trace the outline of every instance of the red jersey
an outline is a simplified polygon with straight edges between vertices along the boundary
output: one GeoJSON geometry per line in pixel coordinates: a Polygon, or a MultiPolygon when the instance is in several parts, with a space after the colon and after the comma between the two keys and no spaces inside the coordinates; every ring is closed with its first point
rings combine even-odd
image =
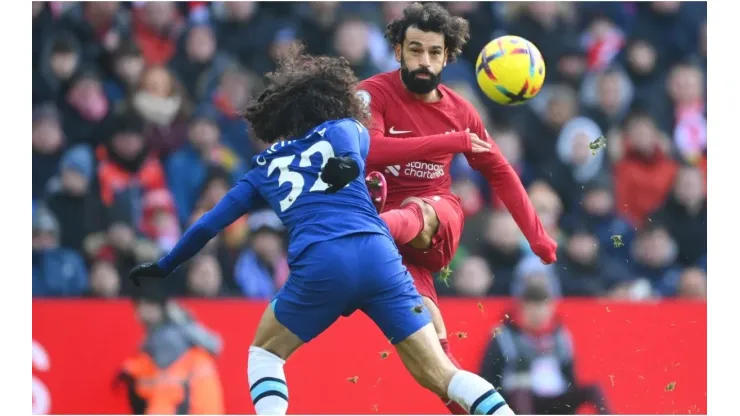
{"type": "Polygon", "coordinates": [[[485,176],[495,193],[504,203],[538,256],[554,255],[555,244],[547,235],[516,173],[487,133],[474,106],[450,89],[440,84],[438,89],[442,96],[439,101],[429,103],[419,100],[404,87],[398,70],[374,76],[361,82],[358,87],[358,92],[369,104],[372,117],[371,138],[366,170],[383,172],[388,184],[388,193],[386,209],[398,208],[403,200],[409,197],[418,197],[451,195],[450,161],[458,153],[464,153],[470,165],[485,176]],[[474,133],[480,138],[489,141],[492,145],[491,152],[472,154],[468,132],[474,133]]]}

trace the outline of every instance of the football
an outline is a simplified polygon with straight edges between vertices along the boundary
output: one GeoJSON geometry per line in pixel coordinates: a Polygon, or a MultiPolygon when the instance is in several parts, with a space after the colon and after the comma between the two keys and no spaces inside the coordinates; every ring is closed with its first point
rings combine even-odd
{"type": "Polygon", "coordinates": [[[477,83],[486,96],[495,102],[504,105],[518,105],[526,102],[535,96],[540,90],[545,80],[545,62],[540,52],[534,44],[523,38],[506,34],[489,42],[480,53],[476,63],[476,73],[477,83]]]}

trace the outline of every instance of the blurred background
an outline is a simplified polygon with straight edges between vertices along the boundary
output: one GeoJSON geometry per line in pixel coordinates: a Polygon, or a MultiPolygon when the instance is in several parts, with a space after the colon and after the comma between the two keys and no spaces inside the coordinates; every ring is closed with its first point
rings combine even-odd
{"type": "MultiPolygon", "coordinates": [[[[172,412],[184,406],[182,394],[141,388],[141,380],[157,379],[165,370],[201,387],[189,389],[186,411],[213,413],[252,410],[242,387],[248,339],[265,304],[288,278],[285,234],[279,219],[265,205],[236,222],[165,283],[136,294],[125,275],[136,264],[157,259],[250,168],[251,157],[263,149],[237,112],[262,88],[263,75],[292,43],[303,42],[310,53],[347,57],[360,80],[399,67],[383,34],[386,24],[400,16],[407,2],[33,2],[33,120],[32,125],[33,181],[34,412],[172,412]],[[69,331],[98,338],[79,341],[102,352],[112,367],[100,375],[71,370],[50,376],[55,344],[62,362],[75,359],[69,331]],[[55,392],[73,372],[87,384],[109,376],[127,386],[119,404],[107,391],[97,404],[55,392]],[[212,308],[237,308],[240,328],[227,328],[212,308]],[[238,383],[223,382],[225,361],[239,368],[238,383]],[[196,366],[216,375],[197,382],[185,375],[196,366]],[[114,316],[122,322],[118,333],[108,328],[114,316]],[[236,362],[223,358],[230,347],[236,362]],[[233,342],[229,333],[246,332],[233,342]]],[[[534,257],[513,220],[479,175],[460,157],[454,160],[453,191],[461,197],[467,218],[465,231],[449,277],[437,281],[449,329],[466,325],[454,310],[465,307],[486,318],[459,336],[463,364],[509,392],[521,413],[573,412],[587,402],[593,411],[653,413],[665,408],[630,407],[631,392],[607,393],[618,371],[631,371],[634,359],[625,357],[621,369],[592,371],[593,381],[580,383],[584,370],[574,371],[579,343],[592,345],[586,358],[603,354],[606,347],[587,337],[594,313],[609,301],[626,316],[655,316],[640,329],[624,328],[624,335],[635,343],[657,333],[660,340],[633,347],[660,351],[660,341],[674,347],[673,369],[680,355],[706,354],[707,220],[706,201],[706,3],[656,2],[445,2],[450,12],[469,19],[472,35],[459,61],[444,68],[443,81],[476,106],[489,132],[519,175],[548,231],[561,244],[557,265],[544,266],[534,257]],[[474,62],[486,42],[504,33],[525,37],[539,47],[547,64],[546,87],[526,106],[501,107],[486,99],[475,84],[474,62]],[[690,332],[664,334],[659,324],[693,326],[690,332]],[[588,144],[602,134],[607,146],[593,152],[588,144]],[[511,359],[525,363],[512,367],[503,364],[511,359]],[[472,347],[473,340],[475,331],[484,333],[472,347]]],[[[696,366],[703,374],[685,374],[699,389],[674,411],[706,411],[706,363],[696,366]]],[[[360,410],[335,409],[357,413],[405,410],[363,394],[360,410]]],[[[101,368],[100,359],[88,352],[91,372],[101,368]]],[[[304,403],[304,413],[334,411],[304,403]]],[[[655,391],[670,392],[668,379],[655,391]]],[[[424,412],[445,412],[432,406],[424,412]]]]}

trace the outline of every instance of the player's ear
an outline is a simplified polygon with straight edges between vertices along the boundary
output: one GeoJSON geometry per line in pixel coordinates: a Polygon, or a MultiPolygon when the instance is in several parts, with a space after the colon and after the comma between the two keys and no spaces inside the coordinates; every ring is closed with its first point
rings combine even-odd
{"type": "Polygon", "coordinates": [[[446,66],[448,62],[449,54],[448,55],[448,51],[445,47],[444,54],[444,60],[443,67],[447,67],[446,66]]]}
{"type": "Polygon", "coordinates": [[[396,44],[394,47],[395,60],[400,63],[401,61],[402,49],[402,45],[400,44],[396,44]]]}

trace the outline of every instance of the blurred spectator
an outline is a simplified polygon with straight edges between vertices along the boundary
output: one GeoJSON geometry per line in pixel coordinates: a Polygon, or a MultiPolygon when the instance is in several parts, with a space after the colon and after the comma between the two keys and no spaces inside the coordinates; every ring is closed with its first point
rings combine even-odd
{"type": "Polygon", "coordinates": [[[105,298],[109,299],[118,297],[120,295],[121,287],[121,277],[113,264],[104,260],[98,260],[92,266],[90,272],[90,290],[89,295],[93,297],[105,298]]]}
{"type": "Polygon", "coordinates": [[[368,24],[361,18],[344,19],[335,30],[334,39],[334,48],[337,55],[344,56],[348,61],[356,76],[360,79],[365,79],[381,71],[374,64],[371,58],[369,48],[370,44],[370,34],[368,24]]]}
{"type": "Polygon", "coordinates": [[[595,16],[589,22],[584,34],[582,35],[581,40],[585,47],[588,61],[587,64],[589,71],[594,72],[604,70],[613,62],[614,58],[618,55],[625,43],[625,36],[623,32],[612,19],[611,16],[602,13],[595,16]]]}
{"type": "Polygon", "coordinates": [[[111,117],[111,106],[105,94],[100,74],[94,68],[84,68],[73,76],[64,92],[64,98],[60,105],[65,135],[70,145],[79,144],[87,144],[95,146],[102,141],[100,127],[111,117]]]}
{"type": "Polygon", "coordinates": [[[179,51],[170,64],[185,88],[189,92],[194,101],[199,102],[207,98],[215,87],[222,73],[231,63],[230,59],[223,53],[218,51],[216,35],[212,27],[205,24],[194,25],[187,33],[184,42],[184,50],[179,51]]]}
{"type": "Polygon", "coordinates": [[[178,11],[175,2],[158,2],[143,2],[134,5],[132,20],[132,34],[148,65],[166,65],[176,52],[178,38],[183,28],[184,22],[178,11]]]}
{"type": "Polygon", "coordinates": [[[143,121],[142,131],[146,139],[147,145],[161,157],[165,158],[185,143],[187,133],[187,120],[190,115],[191,107],[186,91],[170,71],[163,67],[148,67],[141,76],[137,91],[133,95],[126,109],[135,112],[143,121]]]}
{"type": "Polygon", "coordinates": [[[231,184],[236,183],[246,171],[244,163],[235,153],[221,142],[221,134],[218,122],[219,112],[210,105],[201,105],[195,113],[189,127],[188,134],[189,143],[173,155],[167,163],[168,182],[175,198],[180,220],[186,222],[194,208],[198,197],[198,193],[205,181],[209,166],[213,165],[221,167],[231,175],[231,184]]]}
{"type": "Polygon", "coordinates": [[[190,264],[188,268],[187,279],[187,284],[188,294],[194,296],[210,298],[221,296],[229,296],[230,294],[223,283],[220,265],[215,257],[211,255],[202,255],[195,258],[190,264]]]}
{"type": "Polygon", "coordinates": [[[42,198],[49,180],[58,172],[59,164],[65,143],[65,138],[62,129],[59,114],[55,106],[50,103],[37,106],[33,109],[32,140],[32,199],[42,198]]]}
{"type": "Polygon", "coordinates": [[[494,336],[486,349],[480,371],[481,377],[501,387],[509,405],[516,414],[575,414],[581,405],[590,404],[598,414],[610,414],[601,389],[598,385],[582,385],[575,379],[573,341],[569,331],[559,321],[555,313],[555,305],[546,287],[540,284],[530,284],[525,287],[513,310],[508,313],[502,325],[495,329],[494,336]]]}
{"type": "Polygon", "coordinates": [[[129,16],[123,9],[120,2],[116,1],[105,2],[100,1],[77,3],[64,13],[60,22],[62,28],[75,36],[82,46],[82,53],[84,61],[102,69],[106,67],[111,54],[118,48],[122,40],[129,37],[129,16]]]}
{"type": "Polygon", "coordinates": [[[663,295],[675,291],[675,276],[680,272],[674,262],[678,255],[677,245],[665,228],[658,225],[650,224],[639,233],[634,243],[630,248],[632,259],[631,263],[635,276],[649,280],[654,289],[658,289],[663,295]]]}
{"type": "Polygon", "coordinates": [[[471,256],[464,259],[459,266],[454,272],[452,281],[452,285],[458,295],[469,297],[482,297],[487,296],[493,283],[494,277],[485,259],[478,256],[471,256]]]}
{"type": "Polygon", "coordinates": [[[301,4],[298,8],[298,36],[306,46],[306,51],[311,54],[320,55],[327,55],[332,53],[332,46],[329,40],[334,38],[339,23],[341,6],[340,2],[334,1],[321,1],[319,2],[310,2],[301,4]]]}
{"type": "MultiPolygon", "coordinates": [[[[108,207],[112,206],[118,194],[125,191],[133,189],[143,193],[152,190],[166,187],[164,172],[161,165],[147,146],[141,133],[141,122],[135,117],[125,115],[114,118],[108,125],[109,137],[103,145],[98,150],[99,165],[98,170],[98,177],[102,201],[108,207]]],[[[133,197],[141,197],[140,194],[133,197]]]]}
{"type": "Polygon", "coordinates": [[[632,280],[629,269],[625,266],[602,253],[599,240],[585,228],[576,228],[571,234],[558,256],[558,273],[563,290],[564,296],[583,297],[593,296],[594,297],[603,296],[614,282],[628,281],[632,280]]]}
{"type": "Polygon", "coordinates": [[[552,163],[549,169],[552,178],[550,182],[564,201],[567,210],[572,210],[581,202],[583,185],[591,180],[604,171],[604,163],[606,152],[600,151],[592,153],[589,146],[590,142],[601,136],[602,132],[598,125],[592,120],[585,117],[576,117],[567,122],[563,127],[557,140],[557,155],[559,160],[552,163]]]}
{"type": "Polygon", "coordinates": [[[625,215],[627,219],[639,227],[644,223],[648,214],[657,209],[668,194],[677,170],[677,165],[670,157],[668,150],[669,145],[656,127],[654,120],[646,113],[637,111],[632,113],[627,120],[622,141],[609,143],[620,149],[622,156],[614,166],[615,194],[618,210],[625,215]]]}
{"type": "Polygon", "coordinates": [[[509,23],[510,32],[527,39],[538,46],[546,62],[553,63],[558,61],[564,49],[564,42],[575,37],[576,33],[573,26],[569,24],[570,10],[574,4],[555,2],[538,1],[540,2],[515,3],[507,4],[512,19],[509,23]]]}
{"type": "Polygon", "coordinates": [[[572,226],[582,225],[596,236],[603,253],[614,258],[625,260],[629,257],[629,251],[624,247],[630,247],[635,237],[635,228],[618,214],[615,209],[613,188],[610,177],[601,176],[585,185],[583,198],[579,209],[572,212],[565,221],[572,226]]]}
{"type": "Polygon", "coordinates": [[[237,66],[231,66],[224,71],[214,92],[211,97],[211,103],[218,111],[218,122],[224,143],[238,153],[239,157],[246,161],[250,160],[254,154],[254,150],[250,142],[248,132],[248,126],[241,114],[246,107],[258,80],[257,76],[237,66]]]}
{"type": "Polygon", "coordinates": [[[137,229],[147,238],[156,243],[158,247],[162,252],[166,252],[174,248],[180,237],[181,233],[174,200],[169,190],[162,188],[149,191],[143,194],[141,220],[137,229]]]}
{"type": "Polygon", "coordinates": [[[577,36],[571,35],[560,40],[560,44],[558,49],[556,49],[558,57],[554,66],[554,71],[551,70],[551,77],[553,81],[569,86],[577,90],[580,88],[588,67],[588,60],[586,52],[577,36]]]}
{"type": "Polygon", "coordinates": [[[61,246],[80,252],[83,248],[83,242],[87,234],[91,231],[89,215],[93,214],[99,210],[100,201],[90,191],[90,186],[94,176],[95,160],[91,149],[83,144],[67,150],[60,162],[60,175],[51,179],[47,186],[46,202],[50,210],[60,222],[61,235],[60,240],[61,246]]]}
{"type": "Polygon", "coordinates": [[[524,143],[525,158],[538,169],[538,177],[551,178],[550,173],[546,168],[556,160],[557,139],[562,128],[567,122],[578,114],[578,104],[576,94],[572,88],[562,85],[558,85],[541,90],[542,102],[546,103],[546,107],[540,110],[533,106],[521,116],[518,125],[524,143]]]}
{"type": "Polygon", "coordinates": [[[586,106],[585,114],[597,123],[602,132],[607,133],[614,128],[620,126],[626,116],[634,97],[634,88],[630,79],[623,69],[617,67],[614,67],[592,75],[585,79],[581,95],[583,101],[586,106]]]}
{"type": "Polygon", "coordinates": [[[534,255],[529,255],[524,258],[516,267],[510,295],[519,298],[530,285],[541,285],[547,288],[552,298],[556,299],[562,297],[562,291],[559,279],[556,271],[557,265],[544,265],[538,257],[534,255]]]}
{"type": "Polygon", "coordinates": [[[664,225],[678,245],[678,261],[684,265],[695,265],[702,257],[707,255],[707,205],[706,194],[702,172],[697,167],[682,167],[677,174],[673,192],[668,198],[663,207],[653,215],[652,221],[664,225]]]}
{"type": "Polygon", "coordinates": [[[698,163],[705,153],[707,145],[707,129],[705,91],[705,81],[701,70],[698,66],[682,64],[676,66],[672,69],[668,79],[667,87],[670,100],[673,105],[666,119],[672,121],[667,127],[668,131],[672,133],[674,143],[681,158],[688,163],[698,163]]]}
{"type": "Polygon", "coordinates": [[[491,215],[486,226],[483,238],[477,248],[477,253],[486,260],[490,268],[494,273],[494,279],[491,294],[504,295],[509,294],[514,274],[514,269],[524,255],[524,251],[520,242],[521,235],[517,225],[509,213],[505,211],[495,211],[491,215]]]}
{"type": "Polygon", "coordinates": [[[126,40],[122,40],[121,45],[114,53],[111,60],[111,74],[105,82],[104,87],[107,96],[111,103],[117,104],[126,101],[128,97],[134,94],[144,71],[145,62],[140,50],[134,43],[126,40]]]}
{"type": "Polygon", "coordinates": [[[259,212],[249,216],[250,234],[249,247],[243,251],[237,262],[235,272],[235,279],[243,294],[249,298],[262,299],[271,299],[287,280],[289,273],[285,243],[282,238],[283,226],[276,214],[270,211],[259,212]]]}
{"type": "Polygon", "coordinates": [[[33,247],[32,256],[32,296],[36,297],[81,296],[87,288],[88,284],[87,270],[81,257],[75,252],[59,246],[59,236],[60,232],[57,220],[45,206],[39,206],[34,212],[32,229],[33,233],[32,242],[33,247]]]}
{"type": "Polygon", "coordinates": [[[693,20],[702,16],[692,16],[692,11],[686,3],[675,1],[656,1],[637,4],[639,9],[633,27],[633,33],[648,39],[665,58],[674,62],[683,58],[695,48],[695,43],[691,39],[697,33],[695,28],[699,25],[693,20]]]}
{"type": "MultiPolygon", "coordinates": [[[[211,166],[208,170],[203,185],[199,191],[199,196],[196,205],[196,212],[204,213],[212,209],[226,194],[232,188],[232,176],[222,168],[215,166],[211,166]]],[[[222,233],[224,246],[227,250],[232,251],[240,249],[245,242],[248,234],[248,227],[245,216],[231,223],[222,233]]]]}
{"type": "Polygon", "coordinates": [[[257,55],[264,52],[264,45],[260,41],[269,37],[271,33],[271,25],[275,19],[262,11],[263,6],[260,2],[252,1],[230,1],[226,2],[211,3],[215,10],[214,14],[217,33],[217,43],[222,50],[236,59],[243,65],[251,64],[251,60],[257,55]]]}
{"type": "Polygon", "coordinates": [[[33,91],[32,98],[34,105],[48,101],[61,103],[63,92],[67,87],[72,77],[78,70],[82,61],[81,56],[80,45],[74,37],[65,32],[56,33],[54,37],[47,40],[40,52],[40,61],[38,71],[34,71],[32,78],[33,91]]]}
{"type": "Polygon", "coordinates": [[[659,100],[662,96],[662,83],[667,65],[664,55],[658,53],[655,44],[643,36],[633,33],[628,40],[623,52],[623,59],[626,71],[634,87],[635,97],[635,103],[647,108],[654,108],[660,105],[659,100]]]}
{"type": "MultiPolygon", "coordinates": [[[[32,3],[32,68],[34,72],[34,78],[40,67],[45,60],[42,55],[44,47],[52,33],[54,28],[54,20],[47,2],[38,1],[32,3]]],[[[36,93],[36,86],[34,82],[33,92],[36,93]]]]}
{"type": "Polygon", "coordinates": [[[703,270],[696,268],[686,268],[680,276],[680,280],[678,284],[678,291],[677,295],[682,298],[706,301],[707,297],[707,282],[706,274],[703,270]]]}
{"type": "Polygon", "coordinates": [[[218,336],[199,324],[176,304],[168,301],[167,296],[152,288],[147,291],[136,295],[134,299],[137,317],[147,330],[141,351],[125,361],[117,379],[127,387],[129,403],[133,414],[224,414],[223,391],[215,360],[221,349],[221,341],[218,336]]]}

